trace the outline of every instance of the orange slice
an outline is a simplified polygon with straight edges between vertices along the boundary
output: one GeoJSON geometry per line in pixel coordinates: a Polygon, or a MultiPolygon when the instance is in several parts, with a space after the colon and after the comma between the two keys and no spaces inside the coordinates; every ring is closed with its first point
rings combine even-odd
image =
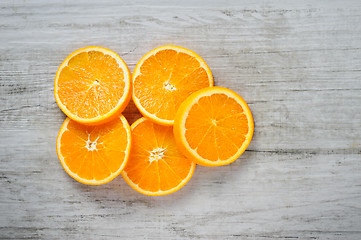
{"type": "Polygon", "coordinates": [[[78,50],[69,55],[60,66],[56,74],[54,86],[54,94],[57,104],[68,117],[80,123],[88,125],[98,125],[110,121],[118,116],[124,109],[128,103],[131,97],[131,74],[124,61],[114,52],[108,49],[100,47],[87,47],[78,50]]]}
{"type": "Polygon", "coordinates": [[[106,183],[110,181],[120,174],[127,162],[130,154],[131,140],[131,133],[129,124],[122,114],[112,121],[99,126],[88,126],[82,125],[68,118],[64,122],[58,134],[56,147],[59,159],[66,172],[72,177],[81,183],[93,185],[98,185],[106,183]]]}
{"type": "Polygon", "coordinates": [[[167,45],[155,49],[146,54],[138,63],[135,68],[132,78],[134,90],[133,91],[133,101],[141,113],[152,121],[162,125],[173,125],[176,112],[180,105],[189,95],[198,90],[205,87],[213,86],[213,78],[210,70],[206,63],[199,55],[192,51],[181,47],[167,45]]]}
{"type": "Polygon", "coordinates": [[[206,166],[217,166],[229,164],[237,159],[245,150],[248,146],[252,138],[254,127],[253,118],[250,110],[246,102],[236,93],[226,88],[220,87],[210,87],[195,92],[184,101],[177,112],[174,125],[174,134],[177,145],[183,154],[194,161],[198,164],[206,166]]]}
{"type": "Polygon", "coordinates": [[[132,131],[132,149],[129,160],[122,174],[125,180],[132,188],[141,193],[146,195],[157,196],[173,193],[181,188],[189,181],[193,174],[196,166],[192,161],[188,159],[178,151],[173,135],[172,127],[158,125],[145,118],[141,118],[134,122],[131,127],[132,131]]]}

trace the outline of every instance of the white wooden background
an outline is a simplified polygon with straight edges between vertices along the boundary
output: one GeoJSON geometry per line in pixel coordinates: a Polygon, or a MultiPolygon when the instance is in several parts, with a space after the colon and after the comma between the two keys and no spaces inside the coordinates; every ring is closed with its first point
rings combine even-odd
{"type": "MultiPolygon", "coordinates": [[[[273,0],[219,1],[116,1],[6,1],[0,1],[0,239],[7,239],[170,239],[361,239],[361,1],[277,1],[273,0]],[[205,59],[214,74],[215,84],[233,89],[248,102],[255,118],[255,133],[248,150],[234,164],[216,168],[197,167],[194,176],[184,188],[174,194],[162,197],[146,197],[132,190],[120,176],[104,186],[87,186],[77,182],[67,175],[58,161],[55,146],[56,136],[65,116],[57,106],[53,97],[53,80],[58,67],[66,56],[76,49],[91,45],[97,45],[109,48],[120,54],[132,71],[140,58],[148,51],[163,44],[174,44],[194,50],[205,59]]],[[[128,119],[132,121],[138,117],[135,107],[131,106],[126,109],[128,119]]]]}

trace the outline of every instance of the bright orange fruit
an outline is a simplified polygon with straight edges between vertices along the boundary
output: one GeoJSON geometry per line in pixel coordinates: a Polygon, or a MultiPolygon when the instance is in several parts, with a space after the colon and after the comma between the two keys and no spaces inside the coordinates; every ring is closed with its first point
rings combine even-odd
{"type": "Polygon", "coordinates": [[[173,193],[181,188],[189,181],[193,174],[195,169],[195,164],[179,152],[176,146],[173,134],[172,127],[158,125],[145,118],[141,118],[131,125],[132,135],[132,149],[129,160],[122,174],[127,183],[134,189],[139,192],[146,195],[157,196],[173,193]]]}
{"type": "Polygon", "coordinates": [[[54,94],[57,104],[68,117],[80,123],[88,125],[98,125],[110,121],[118,116],[124,109],[128,103],[131,97],[131,75],[129,70],[124,61],[114,52],[108,49],[100,47],[87,47],[78,50],[69,55],[60,66],[55,77],[54,90],[54,94]]]}
{"type": "Polygon", "coordinates": [[[198,164],[206,166],[217,166],[229,164],[237,159],[245,150],[248,146],[252,138],[254,127],[253,118],[250,110],[246,102],[236,93],[226,88],[220,87],[209,87],[195,92],[184,101],[176,114],[174,126],[174,135],[177,145],[183,154],[194,161],[198,164]]]}
{"type": "Polygon", "coordinates": [[[213,86],[213,78],[210,70],[206,63],[199,55],[192,51],[181,47],[167,45],[155,49],[146,54],[137,64],[133,73],[132,78],[134,88],[132,97],[135,104],[141,113],[153,122],[163,125],[173,125],[176,112],[180,105],[189,95],[198,90],[205,87],[213,86]]]}
{"type": "Polygon", "coordinates": [[[78,181],[85,184],[96,185],[107,183],[116,177],[124,168],[129,158],[131,145],[131,133],[129,124],[122,114],[110,122],[97,126],[88,126],[82,125],[68,118],[64,122],[58,134],[56,147],[59,159],[66,172],[72,177],[78,181]]]}

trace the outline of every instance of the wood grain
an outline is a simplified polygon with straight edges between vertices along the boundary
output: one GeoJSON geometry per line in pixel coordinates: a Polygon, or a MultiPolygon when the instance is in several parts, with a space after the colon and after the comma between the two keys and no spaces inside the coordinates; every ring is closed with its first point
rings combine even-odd
{"type": "MultiPolygon", "coordinates": [[[[0,1],[0,239],[111,239],[115,238],[134,239],[361,239],[361,1],[253,1],[143,1],[35,1],[0,1]],[[97,45],[109,48],[120,54],[132,71],[140,58],[148,51],[164,44],[178,45],[197,51],[206,61],[212,70],[216,84],[235,90],[248,102],[255,119],[254,139],[246,152],[235,162],[227,166],[215,168],[197,167],[193,178],[183,189],[171,195],[162,197],[146,197],[132,190],[120,176],[104,186],[86,186],[70,178],[63,170],[56,156],[55,139],[65,116],[56,105],[53,95],[53,80],[57,69],[63,59],[73,51],[84,46],[97,45]]],[[[140,116],[133,104],[124,113],[131,123],[140,116]]]]}

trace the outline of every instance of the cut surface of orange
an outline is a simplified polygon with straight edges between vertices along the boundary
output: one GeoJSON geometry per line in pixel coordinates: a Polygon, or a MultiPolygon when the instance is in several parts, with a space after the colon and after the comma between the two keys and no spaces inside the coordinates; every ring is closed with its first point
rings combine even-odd
{"type": "Polygon", "coordinates": [[[152,121],[162,125],[173,125],[176,112],[180,105],[189,95],[198,90],[207,87],[213,86],[213,78],[210,69],[203,59],[199,55],[192,51],[184,48],[170,45],[166,45],[155,49],[146,54],[137,64],[132,76],[133,86],[133,93],[132,97],[135,104],[141,113],[146,117],[152,121]]]}
{"type": "Polygon", "coordinates": [[[143,194],[153,196],[158,196],[172,193],[183,187],[190,179],[194,172],[196,164],[187,158],[177,149],[171,126],[164,126],[156,124],[149,120],[143,117],[134,122],[131,127],[132,133],[132,149],[129,160],[122,174],[126,182],[135,190],[143,194]]]}
{"type": "Polygon", "coordinates": [[[69,118],[86,125],[97,125],[110,121],[118,116],[124,109],[128,103],[131,97],[131,75],[129,70],[124,61],[114,52],[105,48],[92,46],[80,49],[74,52],[67,57],[60,66],[56,74],[54,85],[54,94],[56,102],[61,109],[69,118]]]}
{"type": "Polygon", "coordinates": [[[245,150],[248,146],[253,136],[254,124],[251,112],[246,102],[236,93],[226,88],[220,87],[210,87],[195,92],[184,101],[177,112],[174,125],[174,134],[177,145],[183,154],[197,163],[204,166],[219,166],[228,164],[236,160],[245,150]]]}
{"type": "Polygon", "coordinates": [[[122,114],[110,122],[97,126],[86,126],[78,123],[67,117],[58,134],[56,147],[59,159],[66,172],[73,178],[82,183],[92,185],[98,185],[106,183],[118,176],[125,166],[129,158],[131,145],[131,133],[129,124],[122,114]]]}

